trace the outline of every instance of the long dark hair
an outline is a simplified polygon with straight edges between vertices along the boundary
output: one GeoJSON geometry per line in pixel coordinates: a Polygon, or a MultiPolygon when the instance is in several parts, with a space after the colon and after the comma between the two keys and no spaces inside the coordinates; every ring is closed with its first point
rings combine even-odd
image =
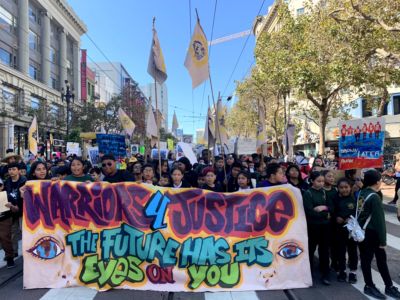
{"type": "Polygon", "coordinates": [[[243,170],[239,172],[236,179],[237,182],[237,177],[238,179],[239,175],[242,175],[246,177],[247,178],[248,186],[251,188],[253,188],[253,185],[251,179],[251,174],[248,172],[244,170],[243,170]]]}
{"type": "Polygon", "coordinates": [[[44,180],[51,178],[49,176],[49,174],[48,169],[46,163],[46,162],[39,161],[35,161],[31,166],[28,176],[28,180],[38,180],[38,178],[36,178],[35,172],[37,167],[41,164],[45,167],[46,171],[46,176],[44,180]]]}
{"type": "Polygon", "coordinates": [[[291,169],[293,168],[297,170],[298,172],[298,177],[297,179],[299,180],[299,184],[303,183],[304,181],[302,177],[300,169],[297,165],[293,164],[290,164],[287,168],[285,174],[288,181],[290,184],[290,178],[289,174],[291,169]]]}

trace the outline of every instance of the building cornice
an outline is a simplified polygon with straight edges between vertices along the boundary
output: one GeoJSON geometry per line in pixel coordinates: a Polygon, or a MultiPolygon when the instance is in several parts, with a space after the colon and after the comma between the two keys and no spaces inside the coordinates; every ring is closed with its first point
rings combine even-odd
{"type": "Polygon", "coordinates": [[[81,36],[87,32],[87,28],[86,24],[82,21],[74,11],[70,5],[64,0],[53,0],[56,5],[60,10],[68,19],[72,21],[72,25],[73,23],[81,36]]]}
{"type": "Polygon", "coordinates": [[[277,15],[278,9],[280,4],[280,0],[276,0],[272,5],[269,10],[269,11],[266,16],[263,17],[260,25],[261,27],[259,31],[258,36],[262,34],[262,32],[267,31],[273,22],[277,15]]]}

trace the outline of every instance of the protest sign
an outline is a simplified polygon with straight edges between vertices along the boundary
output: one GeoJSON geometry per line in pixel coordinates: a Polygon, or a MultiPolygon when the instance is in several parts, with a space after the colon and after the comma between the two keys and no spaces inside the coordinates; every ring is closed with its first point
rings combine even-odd
{"type": "Polygon", "coordinates": [[[91,161],[92,166],[95,166],[99,164],[100,160],[99,154],[99,150],[97,146],[95,147],[87,147],[87,150],[90,163],[91,161]]]}
{"type": "Polygon", "coordinates": [[[381,168],[383,165],[383,151],[385,135],[385,118],[364,118],[366,119],[349,120],[339,122],[340,137],[339,140],[339,162],[341,170],[368,168],[381,168]]]}
{"type": "Polygon", "coordinates": [[[67,147],[66,145],[67,150],[67,154],[70,155],[74,155],[81,156],[82,154],[79,143],[69,142],[67,142],[67,147]]]}
{"type": "Polygon", "coordinates": [[[111,154],[115,156],[116,157],[125,157],[126,155],[126,150],[125,137],[124,135],[112,134],[96,134],[96,140],[98,145],[99,151],[105,154],[111,154]]]}
{"type": "Polygon", "coordinates": [[[23,230],[24,288],[61,288],[75,286],[85,286],[100,290],[115,288],[164,291],[230,291],[303,288],[312,285],[307,244],[307,228],[300,190],[288,185],[224,194],[198,189],[182,189],[162,188],[144,184],[128,183],[111,184],[107,183],[83,183],[64,181],[29,181],[24,196],[23,230]]]}

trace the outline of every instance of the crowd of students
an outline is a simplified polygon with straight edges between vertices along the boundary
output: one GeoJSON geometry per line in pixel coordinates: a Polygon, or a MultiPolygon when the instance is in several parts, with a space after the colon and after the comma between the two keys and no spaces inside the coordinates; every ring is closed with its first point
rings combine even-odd
{"type": "Polygon", "coordinates": [[[386,286],[385,293],[396,299],[400,299],[400,293],[393,285],[387,266],[385,249],[386,243],[386,233],[385,220],[380,190],[381,174],[375,170],[366,170],[362,181],[355,170],[346,171],[344,178],[338,178],[336,171],[324,168],[324,160],[320,157],[315,158],[312,166],[306,168],[301,164],[282,162],[270,157],[262,158],[259,154],[237,156],[233,154],[213,157],[213,165],[209,159],[209,151],[203,151],[198,163],[192,165],[187,157],[183,157],[176,161],[168,160],[156,161],[146,160],[139,154],[126,159],[123,169],[116,167],[119,163],[113,155],[102,155],[100,164],[94,167],[87,161],[75,156],[67,158],[65,154],[50,161],[39,159],[24,164],[19,156],[9,151],[4,159],[0,172],[2,179],[0,189],[7,192],[10,210],[0,215],[0,242],[5,252],[8,268],[14,267],[14,258],[18,252],[18,241],[20,234],[23,199],[21,189],[28,180],[65,180],[81,182],[96,182],[103,181],[111,183],[124,182],[133,182],[157,185],[162,187],[181,188],[195,187],[217,192],[235,192],[254,188],[275,186],[288,183],[301,191],[307,221],[310,262],[313,271],[314,253],[318,249],[319,267],[322,283],[329,286],[331,269],[337,271],[337,280],[341,282],[357,283],[356,274],[359,258],[365,283],[364,294],[380,299],[386,297],[375,287],[371,273],[371,263],[375,255],[378,267],[386,286]],[[365,240],[358,244],[349,237],[349,233],[344,226],[351,216],[355,216],[357,208],[360,208],[359,223],[363,227],[366,223],[365,240]]]}

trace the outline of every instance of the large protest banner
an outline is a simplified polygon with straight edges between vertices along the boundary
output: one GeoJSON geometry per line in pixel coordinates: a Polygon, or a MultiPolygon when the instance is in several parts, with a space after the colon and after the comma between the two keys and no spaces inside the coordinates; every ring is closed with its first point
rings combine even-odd
{"type": "Polygon", "coordinates": [[[198,189],[181,189],[161,188],[144,184],[126,183],[119,184],[36,181],[28,182],[24,197],[23,232],[24,288],[59,288],[75,286],[85,286],[100,290],[115,288],[166,291],[207,291],[284,289],[308,287],[312,285],[308,255],[307,229],[300,190],[288,185],[253,190],[228,194],[216,193],[198,189]]]}
{"type": "Polygon", "coordinates": [[[112,154],[116,157],[117,157],[121,158],[126,157],[126,148],[125,137],[124,135],[112,134],[101,134],[97,133],[96,136],[96,141],[98,145],[99,152],[101,152],[104,154],[112,154]]]}
{"type": "Polygon", "coordinates": [[[341,170],[368,168],[381,168],[383,165],[383,153],[385,134],[385,118],[363,118],[365,119],[349,120],[339,122],[340,137],[339,138],[339,162],[341,170]]]}

